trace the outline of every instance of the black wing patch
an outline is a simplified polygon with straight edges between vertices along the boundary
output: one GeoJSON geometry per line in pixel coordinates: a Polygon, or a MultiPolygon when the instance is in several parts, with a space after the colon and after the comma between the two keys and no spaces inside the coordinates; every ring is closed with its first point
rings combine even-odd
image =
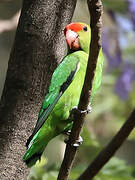
{"type": "Polygon", "coordinates": [[[34,136],[39,130],[45,122],[47,119],[50,113],[53,109],[56,104],[62,95],[69,86],[71,83],[78,69],[79,61],[78,61],[76,65],[76,68],[72,71],[71,72],[66,81],[66,82],[63,83],[60,88],[60,91],[57,97],[53,103],[54,104],[51,104],[46,108],[44,112],[40,117],[34,129],[32,134],[27,141],[26,146],[27,148],[30,142],[34,136]]]}
{"type": "Polygon", "coordinates": [[[66,82],[63,83],[60,88],[60,92],[64,93],[65,91],[71,83],[74,77],[77,70],[78,64],[77,64],[76,68],[73,72],[72,70],[71,72],[66,81],[66,82]]]}

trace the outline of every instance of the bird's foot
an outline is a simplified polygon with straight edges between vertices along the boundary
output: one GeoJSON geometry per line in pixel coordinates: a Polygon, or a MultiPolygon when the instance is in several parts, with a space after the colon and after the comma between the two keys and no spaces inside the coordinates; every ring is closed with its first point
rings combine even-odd
{"type": "Polygon", "coordinates": [[[70,134],[71,134],[71,130],[66,130],[68,131],[64,131],[63,134],[67,136],[66,137],[64,141],[66,144],[68,143],[70,134]]]}
{"type": "Polygon", "coordinates": [[[80,135],[78,141],[77,139],[75,143],[71,143],[71,146],[75,147],[79,147],[83,142],[83,139],[80,135]]]}
{"type": "Polygon", "coordinates": [[[87,110],[80,110],[77,106],[73,107],[72,111],[71,109],[71,114],[72,114],[76,111],[82,114],[84,113],[88,114],[92,112],[92,108],[89,104],[87,110]]]}
{"type": "Polygon", "coordinates": [[[88,105],[87,114],[91,113],[92,111],[92,106],[88,105]]]}
{"type": "MultiPolygon", "coordinates": [[[[73,147],[79,147],[83,143],[83,138],[81,136],[79,136],[79,139],[75,141],[75,143],[70,143],[70,141],[69,141],[69,136],[68,136],[68,138],[65,139],[64,141],[67,144],[67,143],[70,143],[71,146],[73,146],[73,147]]],[[[71,133],[71,130],[70,133],[71,133]]],[[[70,135],[70,134],[69,135],[70,135]]]]}
{"type": "Polygon", "coordinates": [[[66,129],[63,133],[63,134],[68,136],[69,137],[71,133],[71,130],[67,130],[66,132],[66,129]]]}

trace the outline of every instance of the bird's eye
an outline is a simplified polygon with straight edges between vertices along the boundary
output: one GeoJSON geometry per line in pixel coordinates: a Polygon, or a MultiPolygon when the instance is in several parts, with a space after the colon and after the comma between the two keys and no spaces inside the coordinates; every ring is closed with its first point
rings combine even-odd
{"type": "Polygon", "coordinates": [[[83,29],[85,31],[87,31],[87,26],[84,26],[83,29]]]}

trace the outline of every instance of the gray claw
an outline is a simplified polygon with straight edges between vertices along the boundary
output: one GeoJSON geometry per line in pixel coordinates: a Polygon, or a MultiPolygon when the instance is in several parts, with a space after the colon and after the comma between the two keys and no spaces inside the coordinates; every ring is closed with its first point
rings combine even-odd
{"type": "Polygon", "coordinates": [[[83,113],[87,113],[87,114],[92,112],[92,108],[89,104],[88,107],[88,109],[86,110],[82,110],[78,109],[77,105],[76,107],[75,105],[71,111],[71,115],[74,111],[77,111],[82,114],[83,113]]]}
{"type": "Polygon", "coordinates": [[[73,144],[70,144],[74,147],[79,147],[83,142],[83,140],[81,136],[80,135],[78,140],[75,140],[77,141],[73,144]]]}
{"type": "MultiPolygon", "coordinates": [[[[81,136],[80,135],[78,140],[76,140],[76,142],[71,144],[71,146],[76,147],[78,147],[82,144],[83,140],[81,136]]],[[[69,143],[69,138],[66,138],[64,141],[66,144],[69,143]]]]}
{"type": "Polygon", "coordinates": [[[71,132],[71,130],[67,130],[69,131],[64,131],[63,134],[67,136],[64,141],[66,144],[68,143],[70,134],[71,132]]]}
{"type": "Polygon", "coordinates": [[[91,113],[92,111],[92,107],[89,105],[88,104],[87,114],[91,113]]]}
{"type": "Polygon", "coordinates": [[[69,131],[64,131],[63,134],[69,136],[71,132],[71,130],[67,130],[69,131]]]}

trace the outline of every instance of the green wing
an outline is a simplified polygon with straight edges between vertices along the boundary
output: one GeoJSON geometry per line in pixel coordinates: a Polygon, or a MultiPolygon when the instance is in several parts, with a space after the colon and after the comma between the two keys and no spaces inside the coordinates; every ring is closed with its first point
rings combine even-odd
{"type": "Polygon", "coordinates": [[[57,67],[52,76],[51,82],[50,84],[49,91],[45,97],[40,111],[39,114],[37,123],[32,134],[28,140],[26,144],[27,147],[29,143],[33,137],[39,130],[45,122],[51,112],[59,99],[71,83],[76,73],[79,69],[79,60],[76,56],[68,55],[63,60],[61,64],[57,67]]]}
{"type": "Polygon", "coordinates": [[[90,101],[91,100],[92,102],[93,96],[94,96],[96,92],[99,88],[101,84],[102,74],[103,65],[104,59],[102,51],[102,50],[101,48],[99,55],[97,64],[94,78],[92,86],[92,93],[90,101]]]}

